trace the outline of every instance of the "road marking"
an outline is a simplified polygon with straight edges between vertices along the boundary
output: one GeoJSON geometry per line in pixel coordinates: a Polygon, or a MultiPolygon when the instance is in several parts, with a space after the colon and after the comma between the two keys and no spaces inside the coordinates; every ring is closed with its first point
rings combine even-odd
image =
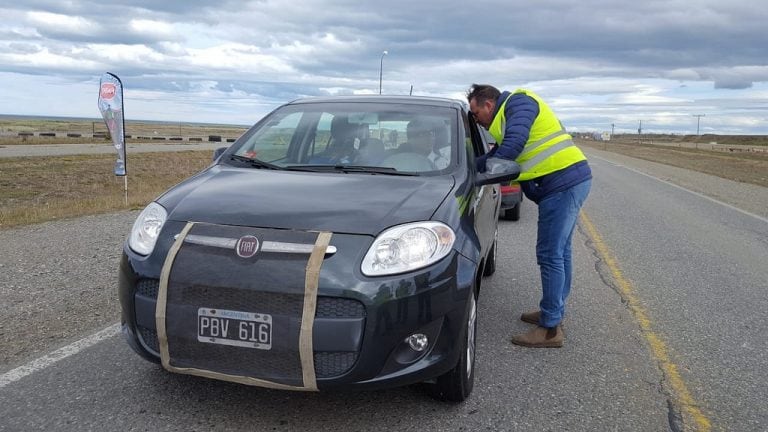
{"type": "Polygon", "coordinates": [[[658,181],[681,190],[682,190],[699,197],[705,199],[723,206],[759,220],[768,224],[768,218],[749,212],[698,192],[696,192],[681,186],[635,169],[595,155],[590,155],[590,158],[598,159],[611,164],[615,166],[623,168],[644,176],[658,181]]]}
{"type": "Polygon", "coordinates": [[[616,260],[586,213],[582,209],[581,216],[581,221],[598,253],[605,264],[609,269],[617,286],[629,309],[641,328],[641,332],[648,343],[654,356],[664,373],[674,393],[671,397],[675,398],[678,406],[692,419],[698,431],[706,432],[711,430],[711,422],[703,413],[689,391],[678,371],[677,365],[672,362],[669,356],[667,347],[660,335],[653,330],[651,321],[648,314],[637,296],[631,283],[624,278],[616,260]]]}
{"type": "Polygon", "coordinates": [[[0,376],[0,388],[19,380],[38,371],[42,370],[55,363],[61,360],[77,353],[104,340],[112,337],[119,333],[121,328],[120,323],[116,323],[89,336],[57,350],[49,354],[34,360],[24,365],[7,372],[0,376]]]}

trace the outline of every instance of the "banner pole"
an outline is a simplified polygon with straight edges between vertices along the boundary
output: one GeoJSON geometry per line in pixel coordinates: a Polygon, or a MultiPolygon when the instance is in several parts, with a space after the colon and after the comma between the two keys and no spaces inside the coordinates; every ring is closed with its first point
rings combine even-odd
{"type": "Polygon", "coordinates": [[[125,205],[127,208],[128,204],[128,190],[127,173],[124,177],[124,183],[125,201],[125,205]]]}

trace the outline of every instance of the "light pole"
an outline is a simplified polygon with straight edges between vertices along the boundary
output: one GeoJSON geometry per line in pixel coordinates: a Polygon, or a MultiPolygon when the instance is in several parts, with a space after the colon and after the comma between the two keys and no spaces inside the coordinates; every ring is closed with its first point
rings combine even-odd
{"type": "Polygon", "coordinates": [[[388,51],[384,50],[381,55],[380,62],[380,72],[379,93],[381,96],[382,92],[382,87],[383,67],[383,60],[384,56],[388,54],[388,51]]]}
{"type": "Polygon", "coordinates": [[[695,114],[691,116],[697,117],[697,131],[696,135],[698,136],[699,134],[699,132],[700,118],[706,115],[704,114],[695,114]]]}

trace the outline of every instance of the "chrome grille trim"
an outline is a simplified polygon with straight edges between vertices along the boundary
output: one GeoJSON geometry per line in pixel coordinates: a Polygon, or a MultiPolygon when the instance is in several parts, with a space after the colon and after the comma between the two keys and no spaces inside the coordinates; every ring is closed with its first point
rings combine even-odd
{"type": "MultiPolygon", "coordinates": [[[[311,254],[314,248],[314,244],[307,244],[267,241],[263,241],[259,252],[272,253],[307,254],[311,254]]],[[[237,244],[238,239],[220,237],[197,235],[192,234],[185,237],[184,242],[187,243],[226,249],[235,249],[237,244]]],[[[329,245],[326,250],[326,255],[333,254],[338,250],[335,246],[329,245]]],[[[178,239],[179,234],[175,234],[174,239],[178,239]]]]}

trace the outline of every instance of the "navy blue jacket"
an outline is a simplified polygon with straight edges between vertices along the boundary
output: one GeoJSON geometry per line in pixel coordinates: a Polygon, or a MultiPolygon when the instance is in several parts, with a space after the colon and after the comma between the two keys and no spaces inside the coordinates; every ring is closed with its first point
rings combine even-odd
{"type": "MultiPolygon", "coordinates": [[[[539,106],[534,98],[518,92],[510,97],[505,106],[506,126],[502,143],[489,152],[489,156],[491,155],[505,159],[516,160],[528,140],[532,125],[539,113],[539,106]]],[[[563,169],[535,179],[519,182],[526,197],[537,203],[550,195],[569,188],[577,184],[592,178],[591,169],[585,159],[563,169]]],[[[495,115],[510,93],[505,91],[500,96],[496,103],[497,110],[495,115]]]]}

